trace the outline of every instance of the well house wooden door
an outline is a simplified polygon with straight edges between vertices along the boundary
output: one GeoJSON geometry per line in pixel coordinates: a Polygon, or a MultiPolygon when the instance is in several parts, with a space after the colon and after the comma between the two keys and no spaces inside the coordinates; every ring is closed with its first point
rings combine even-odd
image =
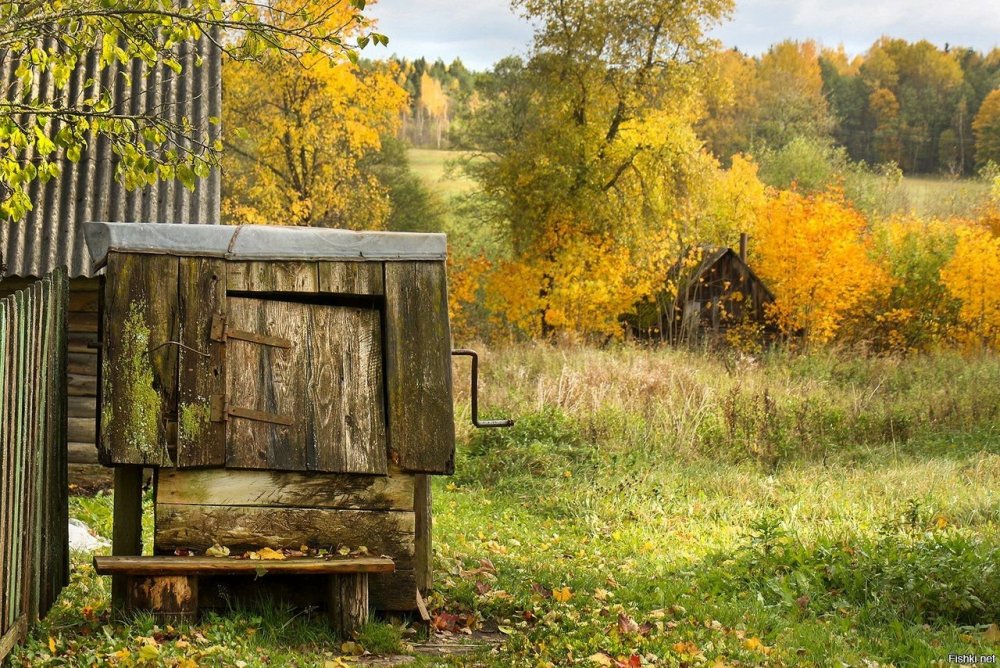
{"type": "Polygon", "coordinates": [[[227,296],[224,323],[226,391],[223,404],[214,410],[226,414],[226,466],[231,468],[385,474],[387,469],[381,326],[379,309],[242,296],[227,296]]]}

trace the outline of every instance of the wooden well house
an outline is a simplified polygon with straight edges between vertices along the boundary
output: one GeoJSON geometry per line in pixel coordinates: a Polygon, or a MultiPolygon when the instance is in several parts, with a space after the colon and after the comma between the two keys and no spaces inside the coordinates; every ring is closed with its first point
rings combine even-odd
{"type": "MultiPolygon", "coordinates": [[[[444,235],[249,226],[90,223],[84,227],[95,267],[104,267],[99,451],[103,463],[115,467],[115,555],[139,554],[140,488],[143,467],[154,467],[155,526],[153,547],[156,555],[202,554],[216,542],[236,553],[264,548],[366,548],[371,555],[391,557],[395,572],[373,574],[370,579],[371,606],[385,610],[412,610],[431,580],[431,520],[428,475],[453,473],[455,448],[444,235]]],[[[236,595],[255,575],[218,579],[202,571],[195,596],[205,606],[236,595]]],[[[324,586],[304,584],[300,573],[293,582],[278,576],[254,583],[253,590],[270,583],[303,604],[323,594],[324,586]]],[[[116,602],[122,602],[127,584],[116,578],[116,602]]]]}

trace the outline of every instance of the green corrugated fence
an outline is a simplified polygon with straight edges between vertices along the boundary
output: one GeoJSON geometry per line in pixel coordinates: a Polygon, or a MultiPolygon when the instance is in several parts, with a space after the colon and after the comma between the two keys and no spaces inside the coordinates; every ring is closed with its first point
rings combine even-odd
{"type": "Polygon", "coordinates": [[[68,280],[65,270],[58,270],[26,288],[0,300],[0,663],[25,634],[32,623],[47,613],[68,579],[68,532],[66,437],[66,344],[68,296],[68,280]]]}

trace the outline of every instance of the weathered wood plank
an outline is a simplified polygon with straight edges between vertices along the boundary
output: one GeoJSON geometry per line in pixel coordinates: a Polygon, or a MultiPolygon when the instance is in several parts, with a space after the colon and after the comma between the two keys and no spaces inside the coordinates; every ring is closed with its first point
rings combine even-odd
{"type": "Polygon", "coordinates": [[[69,353],[67,363],[68,371],[71,373],[96,376],[97,368],[97,358],[96,351],[90,351],[85,353],[69,353]]]}
{"type": "MultiPolygon", "coordinates": [[[[114,478],[112,554],[118,556],[135,556],[142,554],[142,484],[143,476],[142,467],[133,465],[119,465],[114,470],[114,478]]],[[[128,579],[124,576],[113,576],[112,581],[112,607],[119,611],[127,608],[128,600],[128,579]]]]}
{"type": "Polygon", "coordinates": [[[230,297],[227,303],[227,323],[234,328],[279,337],[294,342],[290,350],[241,340],[227,341],[227,393],[230,407],[257,411],[293,419],[291,426],[230,415],[227,427],[227,466],[232,468],[384,474],[387,466],[382,383],[381,341],[378,312],[374,309],[306,304],[286,301],[230,297]]]}
{"type": "Polygon", "coordinates": [[[328,613],[331,626],[334,632],[342,639],[348,639],[369,620],[369,586],[367,574],[352,574],[331,576],[328,583],[328,594],[329,598],[328,613]]]}
{"type": "Polygon", "coordinates": [[[103,340],[105,369],[102,373],[101,457],[105,463],[158,466],[171,464],[166,441],[166,418],[176,410],[177,347],[169,342],[178,340],[178,311],[177,306],[178,258],[164,256],[112,253],[108,257],[103,340]]]}
{"type": "Polygon", "coordinates": [[[374,510],[414,510],[414,475],[392,472],[387,476],[235,470],[207,470],[181,471],[170,469],[159,469],[156,479],[156,503],[232,506],[277,506],[374,510]]]}
{"type": "Polygon", "coordinates": [[[227,262],[226,286],[229,291],[267,292],[317,292],[319,284],[316,262],[227,262]]]}
{"type": "Polygon", "coordinates": [[[330,559],[314,557],[292,557],[281,560],[256,560],[231,557],[217,557],[141,556],[133,557],[95,556],[92,561],[97,574],[157,575],[170,576],[178,575],[251,574],[261,577],[267,574],[313,574],[382,573],[393,572],[395,567],[391,559],[384,557],[335,557],[330,559]]]}
{"type": "Polygon", "coordinates": [[[98,308],[99,296],[97,288],[90,290],[80,290],[69,293],[69,310],[76,313],[85,312],[98,313],[98,308]]]}
{"type": "Polygon", "coordinates": [[[417,473],[414,478],[415,544],[415,551],[414,568],[416,572],[417,587],[424,592],[430,590],[432,583],[432,571],[433,567],[432,544],[431,491],[429,476],[417,473]]]}
{"type": "Polygon", "coordinates": [[[372,262],[320,262],[318,266],[318,292],[346,295],[384,295],[383,269],[381,264],[372,262]]]}
{"type": "Polygon", "coordinates": [[[297,548],[304,544],[314,547],[367,547],[371,554],[386,555],[412,569],[415,523],[413,512],[400,511],[372,511],[296,508],[184,505],[158,503],[156,509],[155,551],[160,554],[169,554],[181,547],[201,553],[217,542],[239,552],[267,547],[278,548],[297,548]]]}
{"type": "Polygon", "coordinates": [[[226,422],[211,420],[211,396],[226,393],[225,366],[226,346],[221,342],[211,340],[212,318],[221,317],[225,308],[226,264],[223,260],[202,258],[181,258],[179,270],[179,303],[181,330],[180,340],[183,345],[179,351],[177,467],[222,466],[226,461],[226,422]]]}
{"type": "Polygon", "coordinates": [[[451,344],[447,305],[447,290],[444,264],[435,262],[394,262],[385,264],[386,320],[386,368],[390,459],[404,471],[437,474],[453,474],[455,438],[451,374],[451,344]]]}

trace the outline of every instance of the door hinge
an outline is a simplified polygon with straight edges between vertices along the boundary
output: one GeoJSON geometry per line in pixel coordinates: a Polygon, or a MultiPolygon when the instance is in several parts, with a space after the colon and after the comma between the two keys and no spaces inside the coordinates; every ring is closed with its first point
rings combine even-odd
{"type": "Polygon", "coordinates": [[[229,406],[228,395],[217,394],[211,396],[211,421],[216,422],[226,422],[232,417],[285,426],[291,426],[295,423],[291,417],[247,408],[233,407],[229,406]]]}
{"type": "Polygon", "coordinates": [[[286,349],[293,349],[293,342],[286,338],[267,335],[230,328],[224,315],[216,314],[212,320],[210,331],[210,340],[225,343],[230,339],[234,339],[271,347],[286,349]]]}

